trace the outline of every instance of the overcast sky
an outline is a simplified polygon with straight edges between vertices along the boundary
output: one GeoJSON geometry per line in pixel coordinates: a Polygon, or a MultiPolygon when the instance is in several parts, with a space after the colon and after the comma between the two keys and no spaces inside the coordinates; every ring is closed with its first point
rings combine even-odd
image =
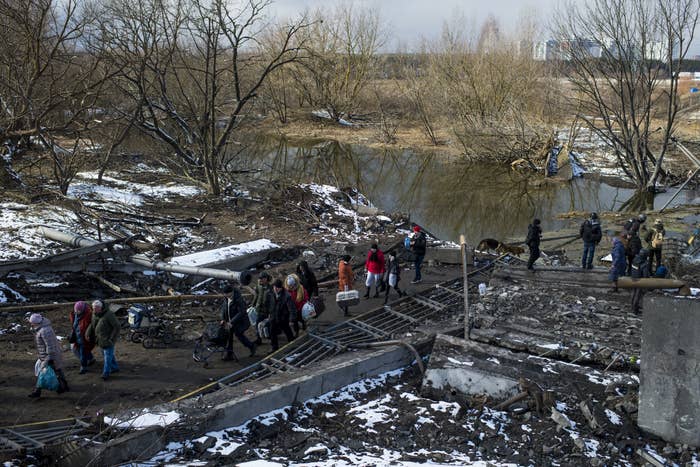
{"type": "MultiPolygon", "coordinates": [[[[450,22],[461,14],[467,21],[466,28],[478,27],[490,15],[495,16],[501,25],[502,31],[507,34],[513,32],[519,19],[526,15],[535,15],[544,29],[553,9],[560,4],[560,0],[386,0],[355,0],[351,3],[360,7],[367,7],[378,10],[389,34],[389,40],[384,50],[411,49],[423,38],[432,39],[439,35],[445,22],[450,22]]],[[[306,8],[313,10],[321,6],[328,7],[347,0],[274,0],[269,11],[279,18],[295,16],[306,8]]],[[[700,46],[697,39],[688,56],[700,53],[700,46]]]]}

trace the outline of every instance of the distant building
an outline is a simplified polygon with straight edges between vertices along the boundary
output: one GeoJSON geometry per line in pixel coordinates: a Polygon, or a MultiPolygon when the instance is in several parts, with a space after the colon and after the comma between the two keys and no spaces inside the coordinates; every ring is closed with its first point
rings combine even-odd
{"type": "MultiPolygon", "coordinates": [[[[591,58],[601,58],[604,54],[608,56],[616,57],[621,55],[621,50],[617,43],[610,38],[597,39],[581,38],[573,38],[559,40],[551,39],[534,43],[533,48],[533,58],[536,60],[546,61],[551,60],[570,60],[571,51],[575,50],[576,52],[585,54],[591,58]]],[[[654,60],[664,60],[668,54],[668,49],[666,43],[658,41],[646,43],[644,54],[644,58],[654,60]]],[[[627,55],[640,57],[641,47],[635,46],[627,49],[627,55]]]]}

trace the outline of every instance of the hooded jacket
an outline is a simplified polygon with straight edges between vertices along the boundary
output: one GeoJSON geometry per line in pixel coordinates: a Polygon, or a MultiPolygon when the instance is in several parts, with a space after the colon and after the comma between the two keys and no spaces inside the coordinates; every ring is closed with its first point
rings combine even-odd
{"type": "Polygon", "coordinates": [[[93,343],[104,349],[114,346],[120,333],[120,325],[116,317],[112,311],[106,308],[98,312],[94,312],[92,319],[87,331],[88,340],[93,343]]]}
{"type": "Polygon", "coordinates": [[[38,357],[45,366],[50,359],[53,363],[54,369],[62,369],[63,367],[62,351],[57,337],[52,327],[49,319],[44,317],[39,326],[35,331],[35,342],[38,354],[38,357]]]}

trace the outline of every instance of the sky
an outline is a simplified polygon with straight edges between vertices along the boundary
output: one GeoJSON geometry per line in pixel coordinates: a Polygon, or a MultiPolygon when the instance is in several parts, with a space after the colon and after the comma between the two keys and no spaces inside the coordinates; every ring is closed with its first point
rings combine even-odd
{"type": "MultiPolygon", "coordinates": [[[[478,28],[489,15],[495,16],[506,34],[514,31],[519,19],[527,15],[534,15],[546,30],[547,19],[562,0],[373,0],[354,0],[351,4],[378,10],[389,34],[389,39],[383,48],[387,51],[412,50],[423,39],[433,39],[439,36],[445,23],[449,23],[462,16],[467,20],[466,27],[478,28]]],[[[328,7],[348,0],[274,0],[268,11],[279,18],[295,16],[307,8],[311,10],[321,6],[328,7]]],[[[696,39],[689,55],[700,55],[700,42],[696,39]]]]}

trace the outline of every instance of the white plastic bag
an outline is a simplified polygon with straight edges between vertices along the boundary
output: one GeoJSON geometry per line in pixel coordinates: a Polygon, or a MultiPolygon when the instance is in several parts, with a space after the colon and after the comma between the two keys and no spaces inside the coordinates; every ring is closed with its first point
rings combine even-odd
{"type": "Polygon", "coordinates": [[[42,361],[39,359],[37,359],[35,363],[34,373],[37,378],[41,370],[42,365],[42,361]]]}

